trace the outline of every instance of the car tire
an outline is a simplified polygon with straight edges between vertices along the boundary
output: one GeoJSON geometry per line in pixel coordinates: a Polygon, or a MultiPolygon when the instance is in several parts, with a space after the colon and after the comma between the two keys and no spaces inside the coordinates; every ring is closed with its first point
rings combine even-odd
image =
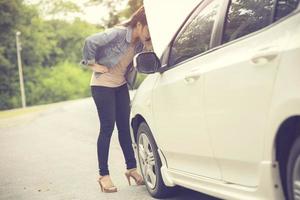
{"type": "Polygon", "coordinates": [[[171,196],[175,191],[175,187],[168,187],[164,184],[161,173],[160,169],[162,165],[160,158],[158,154],[158,148],[152,134],[151,130],[145,122],[142,122],[139,126],[137,134],[137,146],[138,158],[141,170],[145,183],[147,189],[151,196],[155,198],[166,198],[171,196]]]}
{"type": "Polygon", "coordinates": [[[288,200],[299,200],[300,198],[300,137],[298,137],[294,143],[291,149],[288,160],[287,169],[287,188],[288,200]]]}

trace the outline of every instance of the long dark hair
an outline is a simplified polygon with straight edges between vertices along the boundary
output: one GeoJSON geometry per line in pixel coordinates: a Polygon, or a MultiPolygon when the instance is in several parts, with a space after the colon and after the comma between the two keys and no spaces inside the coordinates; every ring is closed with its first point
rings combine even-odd
{"type": "Polygon", "coordinates": [[[146,18],[144,6],[142,6],[133,14],[132,14],[130,18],[126,21],[121,24],[122,25],[126,27],[129,27],[134,28],[137,24],[139,21],[143,26],[147,25],[147,20],[146,18]]]}

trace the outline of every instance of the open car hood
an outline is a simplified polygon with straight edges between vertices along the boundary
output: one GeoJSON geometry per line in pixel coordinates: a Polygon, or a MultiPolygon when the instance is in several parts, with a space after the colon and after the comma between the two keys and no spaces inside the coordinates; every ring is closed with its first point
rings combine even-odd
{"type": "Polygon", "coordinates": [[[159,58],[163,52],[172,39],[174,35],[182,24],[191,11],[202,1],[200,0],[184,0],[179,1],[169,0],[144,0],[144,5],[147,19],[151,38],[154,51],[159,58]]]}

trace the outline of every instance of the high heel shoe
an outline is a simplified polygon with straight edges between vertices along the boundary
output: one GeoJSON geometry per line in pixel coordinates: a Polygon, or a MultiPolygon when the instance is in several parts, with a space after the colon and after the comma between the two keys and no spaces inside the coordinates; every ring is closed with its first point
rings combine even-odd
{"type": "Polygon", "coordinates": [[[136,168],[131,169],[127,170],[127,173],[126,171],[125,175],[128,181],[129,185],[131,185],[130,177],[131,179],[131,176],[134,180],[137,186],[138,185],[143,185],[145,184],[142,176],[138,173],[136,168]]]}
{"type": "Polygon", "coordinates": [[[102,192],[107,193],[112,193],[117,192],[117,189],[113,184],[109,176],[110,175],[105,175],[107,176],[100,176],[98,180],[98,182],[100,186],[102,192]]]}

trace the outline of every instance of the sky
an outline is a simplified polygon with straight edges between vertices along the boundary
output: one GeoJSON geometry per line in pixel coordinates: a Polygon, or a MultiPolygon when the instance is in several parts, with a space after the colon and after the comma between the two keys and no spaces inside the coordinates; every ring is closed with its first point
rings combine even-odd
{"type": "MultiPolygon", "coordinates": [[[[75,3],[83,10],[83,13],[82,14],[76,13],[78,14],[70,14],[67,16],[62,15],[58,18],[65,19],[68,21],[72,21],[74,18],[78,17],[83,20],[87,21],[90,23],[97,24],[101,24],[101,23],[103,20],[108,18],[108,11],[103,5],[99,4],[100,5],[86,6],[85,3],[89,0],[68,0],[75,3]]],[[[26,3],[30,4],[34,4],[38,2],[40,0],[25,0],[26,3]]],[[[119,9],[124,9],[127,4],[128,0],[124,0],[124,1],[123,5],[120,5],[119,9]]],[[[54,1],[56,0],[52,0],[54,1]]]]}

